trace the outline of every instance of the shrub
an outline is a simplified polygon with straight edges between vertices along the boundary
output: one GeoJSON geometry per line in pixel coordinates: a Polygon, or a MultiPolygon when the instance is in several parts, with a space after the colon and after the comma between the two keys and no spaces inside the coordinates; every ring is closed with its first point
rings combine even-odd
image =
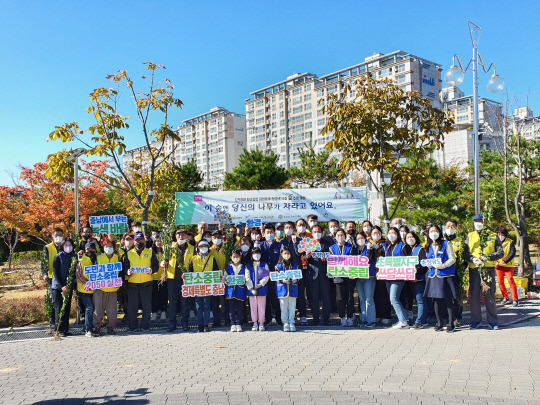
{"type": "MultiPolygon", "coordinates": [[[[48,321],[48,318],[45,313],[44,308],[44,298],[41,296],[33,296],[35,297],[19,298],[0,298],[0,327],[14,327],[23,326],[48,321]]],[[[74,298],[72,301],[70,317],[76,317],[76,302],[74,298]]]]}

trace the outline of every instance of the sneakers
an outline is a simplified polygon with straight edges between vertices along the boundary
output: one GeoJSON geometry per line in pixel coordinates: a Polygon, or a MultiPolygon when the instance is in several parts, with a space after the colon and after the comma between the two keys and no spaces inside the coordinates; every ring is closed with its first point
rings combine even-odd
{"type": "Polygon", "coordinates": [[[85,334],[85,338],[86,337],[90,338],[93,337],[93,335],[91,331],[87,331],[85,334]]]}
{"type": "Polygon", "coordinates": [[[512,305],[514,307],[518,307],[519,305],[519,301],[517,300],[513,300],[512,305]]]}
{"type": "Polygon", "coordinates": [[[447,328],[446,332],[448,333],[452,333],[456,331],[456,327],[452,324],[453,325],[448,325],[447,328]]]}
{"type": "Polygon", "coordinates": [[[259,331],[265,331],[265,327],[263,323],[262,322],[259,326],[259,331]]]}
{"type": "Polygon", "coordinates": [[[437,333],[438,332],[443,330],[443,326],[440,324],[436,324],[434,329],[437,333]]]}
{"type": "Polygon", "coordinates": [[[373,322],[369,322],[363,325],[364,326],[367,328],[373,328],[375,324],[373,322]]]}
{"type": "Polygon", "coordinates": [[[204,332],[204,326],[202,325],[198,325],[198,332],[204,332]]]}
{"type": "Polygon", "coordinates": [[[259,329],[259,327],[258,322],[253,322],[252,332],[253,331],[258,331],[259,329]]]}
{"type": "Polygon", "coordinates": [[[353,320],[352,318],[348,318],[347,321],[347,325],[348,327],[352,327],[353,325],[353,320]]]}
{"type": "Polygon", "coordinates": [[[112,335],[116,335],[116,332],[114,328],[108,328],[107,331],[108,334],[112,335]]]}
{"type": "Polygon", "coordinates": [[[95,337],[99,337],[100,335],[100,328],[96,328],[95,331],[94,335],[95,337]]]}
{"type": "Polygon", "coordinates": [[[421,323],[417,322],[416,321],[412,327],[414,329],[423,329],[424,327],[421,323]]]}
{"type": "Polygon", "coordinates": [[[236,332],[242,332],[243,330],[242,331],[242,326],[240,325],[236,325],[236,332]]]}
{"type": "Polygon", "coordinates": [[[307,318],[305,317],[301,317],[301,324],[303,325],[307,325],[307,318]]]}
{"type": "Polygon", "coordinates": [[[396,324],[392,325],[392,328],[397,329],[409,329],[409,326],[407,322],[397,322],[396,324]]]}
{"type": "Polygon", "coordinates": [[[406,312],[408,312],[408,318],[409,320],[413,320],[414,319],[414,315],[412,310],[406,312]]]}
{"type": "Polygon", "coordinates": [[[391,324],[391,320],[389,319],[381,319],[381,324],[386,325],[387,325],[391,324]]]}
{"type": "Polygon", "coordinates": [[[341,317],[341,325],[342,327],[346,327],[348,326],[347,324],[347,320],[344,316],[342,319],[341,317]]]}
{"type": "Polygon", "coordinates": [[[501,302],[502,305],[506,305],[509,304],[509,300],[508,298],[504,298],[501,302]]]}
{"type": "Polygon", "coordinates": [[[488,323],[488,325],[489,329],[494,330],[499,330],[499,328],[497,324],[492,323],[488,323]]]}
{"type": "MultiPolygon", "coordinates": [[[[207,325],[206,324],[203,328],[203,332],[209,332],[210,330],[209,331],[209,326],[207,325]]],[[[241,327],[240,330],[241,332],[241,327]]],[[[237,330],[238,332],[238,329],[237,330]]]]}
{"type": "Polygon", "coordinates": [[[234,332],[238,331],[236,329],[236,325],[231,325],[231,330],[229,331],[234,332]]]}
{"type": "Polygon", "coordinates": [[[151,321],[156,321],[157,319],[157,313],[152,313],[151,317],[151,321]]]}
{"type": "Polygon", "coordinates": [[[470,325],[470,329],[478,329],[482,324],[481,322],[473,321],[470,325]]]}
{"type": "Polygon", "coordinates": [[[286,332],[290,332],[290,325],[286,323],[283,326],[283,331],[286,332]]]}
{"type": "Polygon", "coordinates": [[[461,326],[461,320],[457,319],[455,319],[454,322],[454,326],[457,328],[461,326]]]}
{"type": "Polygon", "coordinates": [[[164,311],[161,312],[160,320],[163,321],[167,320],[166,312],[164,311]]]}
{"type": "Polygon", "coordinates": [[[290,331],[292,332],[296,332],[296,328],[294,323],[293,323],[289,325],[290,331]]]}

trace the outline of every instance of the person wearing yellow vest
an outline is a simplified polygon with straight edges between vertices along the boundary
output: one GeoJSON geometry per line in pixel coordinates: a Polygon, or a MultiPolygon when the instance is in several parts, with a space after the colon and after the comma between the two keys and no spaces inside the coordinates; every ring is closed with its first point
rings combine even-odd
{"type": "MultiPolygon", "coordinates": [[[[224,254],[223,233],[219,230],[212,232],[212,239],[211,237],[212,244],[210,248],[210,252],[215,258],[218,265],[219,270],[224,271],[226,266],[227,259],[224,254]]],[[[220,305],[223,296],[211,296],[210,299],[211,310],[213,314],[213,327],[220,327],[222,319],[220,305]]],[[[228,305],[226,309],[225,306],[229,303],[224,299],[223,306],[225,315],[228,311],[228,305]]]]}
{"type": "Polygon", "coordinates": [[[77,286],[77,293],[83,305],[85,313],[85,337],[93,337],[92,329],[93,325],[93,313],[94,311],[93,298],[94,290],[86,290],[86,282],[89,281],[89,276],[84,275],[84,267],[91,266],[98,264],[97,259],[97,245],[93,242],[87,242],[85,246],[85,252],[79,260],[76,272],[77,286]]]}
{"type": "MultiPolygon", "coordinates": [[[[165,268],[160,265],[158,272],[152,274],[153,285],[152,288],[152,313],[151,320],[156,322],[159,315],[161,321],[165,321],[167,319],[166,315],[168,298],[167,283],[166,279],[161,281],[165,268]]],[[[161,237],[159,234],[153,234],[157,231],[152,231],[152,244],[151,248],[159,261],[161,260],[163,253],[163,245],[161,237]]],[[[148,242],[146,246],[148,247],[148,242]]]]}
{"type": "Polygon", "coordinates": [[[194,238],[195,242],[197,243],[203,239],[204,235],[205,232],[208,231],[208,226],[206,222],[202,221],[198,223],[198,233],[194,238]]]}
{"type": "Polygon", "coordinates": [[[43,280],[48,283],[49,292],[53,306],[49,322],[50,327],[46,334],[52,334],[56,330],[55,319],[54,300],[52,288],[53,270],[53,261],[56,255],[61,251],[60,246],[62,245],[64,238],[62,229],[57,227],[53,229],[52,236],[52,242],[44,246],[42,254],[41,273],[43,280]]]}
{"type": "MultiPolygon", "coordinates": [[[[203,239],[197,244],[197,254],[192,257],[189,263],[188,271],[191,272],[218,271],[219,269],[216,259],[209,251],[209,245],[207,241],[203,239]]],[[[210,296],[205,296],[203,297],[195,297],[196,308],[197,312],[198,330],[200,332],[209,332],[210,308],[210,296]]]]}
{"type": "MultiPolygon", "coordinates": [[[[112,335],[116,334],[115,329],[117,322],[117,295],[118,287],[109,287],[95,290],[93,300],[94,304],[93,323],[95,334],[95,336],[99,336],[105,312],[107,313],[108,323],[107,328],[107,332],[112,335]]],[[[97,261],[100,265],[112,263],[117,263],[122,262],[115,250],[115,241],[108,239],[104,245],[104,253],[97,256],[97,261]]],[[[117,275],[121,278],[123,278],[123,270],[117,275]]]]}
{"type": "Polygon", "coordinates": [[[189,331],[189,308],[192,298],[188,297],[182,297],[181,293],[183,282],[182,275],[188,270],[189,263],[195,252],[195,247],[188,242],[188,234],[184,229],[180,229],[175,232],[176,241],[172,244],[170,261],[162,261],[161,266],[166,268],[166,272],[169,306],[169,323],[168,332],[174,332],[177,327],[177,321],[178,303],[180,302],[182,318],[181,319],[181,324],[184,331],[189,331]]]}
{"type": "Polygon", "coordinates": [[[480,297],[482,291],[481,280],[478,268],[483,264],[489,278],[488,280],[484,280],[490,288],[487,292],[484,292],[486,312],[488,327],[493,330],[499,330],[495,299],[496,282],[495,265],[495,261],[503,257],[502,250],[495,252],[495,246],[496,234],[489,234],[487,237],[487,245],[481,250],[481,233],[484,225],[482,214],[477,214],[473,217],[474,231],[469,233],[463,245],[464,251],[464,259],[469,263],[469,287],[471,298],[470,306],[471,314],[470,329],[478,329],[482,323],[482,319],[480,297]]]}
{"type": "Polygon", "coordinates": [[[506,277],[510,286],[512,297],[512,306],[519,306],[518,298],[517,287],[513,278],[514,268],[514,260],[516,253],[515,242],[508,238],[508,231],[504,226],[500,226],[495,229],[497,235],[497,239],[495,243],[495,248],[497,252],[501,247],[504,252],[504,256],[496,262],[496,272],[500,289],[503,296],[502,305],[509,303],[509,298],[507,289],[505,285],[504,278],[506,277]]]}
{"type": "Polygon", "coordinates": [[[157,257],[152,250],[145,247],[145,238],[142,232],[137,232],[134,236],[135,248],[126,252],[123,261],[123,270],[126,275],[126,283],[128,291],[128,331],[133,332],[142,330],[146,332],[149,331],[150,325],[152,290],[152,275],[158,271],[159,265],[157,257]],[[139,329],[137,315],[139,304],[142,306],[142,317],[139,329]]]}

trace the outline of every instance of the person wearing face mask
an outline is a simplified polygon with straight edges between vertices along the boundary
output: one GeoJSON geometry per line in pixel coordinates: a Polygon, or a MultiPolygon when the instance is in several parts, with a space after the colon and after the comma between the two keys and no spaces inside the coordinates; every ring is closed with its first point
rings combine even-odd
{"type": "Polygon", "coordinates": [[[168,332],[174,332],[177,327],[177,320],[178,304],[180,300],[181,314],[181,324],[184,331],[189,331],[189,307],[194,298],[190,297],[182,297],[181,293],[183,282],[183,273],[187,271],[192,257],[195,253],[195,247],[188,242],[188,237],[187,232],[183,229],[178,229],[175,234],[175,240],[172,245],[170,258],[168,262],[162,262],[161,265],[166,268],[167,285],[169,305],[169,321],[168,332]]]}
{"type": "Polygon", "coordinates": [[[491,260],[497,260],[496,265],[496,271],[499,287],[503,296],[502,305],[509,303],[509,298],[507,289],[504,281],[505,275],[510,286],[512,297],[512,306],[519,306],[518,298],[517,287],[513,278],[514,268],[514,258],[516,254],[516,250],[514,242],[508,238],[508,231],[504,226],[499,226],[494,230],[497,234],[497,238],[495,242],[495,249],[496,253],[492,256],[491,260]],[[503,256],[498,259],[493,259],[498,255],[496,254],[502,250],[503,256]]]}
{"type": "Polygon", "coordinates": [[[237,228],[233,226],[231,226],[228,231],[228,233],[224,241],[229,240],[229,238],[234,241],[234,247],[238,247],[239,246],[241,237],[239,236],[237,232],[237,228]]]}
{"type": "Polygon", "coordinates": [[[71,288],[66,284],[71,266],[76,257],[74,250],[74,243],[72,239],[65,239],[58,247],[59,253],[56,254],[52,261],[53,273],[51,279],[51,292],[53,301],[54,313],[55,318],[52,323],[58,325],[58,331],[61,336],[66,336],[69,332],[69,317],[71,305],[71,293],[68,299],[62,319],[58,319],[63,305],[63,297],[62,292],[67,293],[71,288]]]}
{"type": "MultiPolygon", "coordinates": [[[[409,321],[412,321],[413,317],[413,312],[414,296],[412,282],[406,281],[400,296],[400,300],[402,304],[407,311],[409,321]]],[[[399,229],[399,240],[404,243],[405,248],[407,245],[406,240],[406,236],[410,229],[405,225],[401,225],[398,229],[399,229]]]]}
{"type": "MultiPolygon", "coordinates": [[[[280,302],[281,312],[281,320],[283,324],[283,332],[296,332],[295,321],[296,300],[298,296],[298,292],[297,279],[287,279],[282,281],[276,281],[275,284],[276,294],[280,302]]],[[[292,254],[287,247],[283,247],[279,261],[274,271],[281,272],[298,269],[298,266],[292,262],[292,254]]]]}
{"type": "MultiPolygon", "coordinates": [[[[267,263],[270,269],[273,269],[277,264],[279,260],[282,247],[281,243],[275,241],[275,231],[272,224],[266,224],[264,231],[265,240],[260,244],[261,258],[263,262],[267,263]]],[[[265,318],[267,322],[271,322],[273,317],[271,312],[273,312],[277,323],[280,323],[281,314],[280,311],[280,304],[275,293],[275,287],[273,291],[268,293],[268,297],[266,301],[266,314],[265,318]]]]}
{"type": "Polygon", "coordinates": [[[201,240],[206,240],[211,247],[212,243],[212,232],[208,230],[203,232],[201,240]]]}
{"type": "MultiPolygon", "coordinates": [[[[487,292],[484,292],[486,313],[488,325],[489,329],[498,329],[498,319],[495,300],[496,283],[495,262],[489,260],[491,254],[495,253],[495,245],[496,235],[493,233],[486,235],[487,243],[483,250],[481,247],[481,235],[484,224],[483,223],[483,214],[476,214],[473,218],[474,231],[469,233],[464,243],[463,257],[468,262],[469,268],[469,289],[471,297],[470,307],[471,315],[470,329],[478,329],[482,323],[482,318],[480,298],[482,290],[479,268],[483,265],[490,277],[490,280],[484,280],[490,288],[487,292]]],[[[493,260],[498,260],[502,256],[493,258],[493,260]]]]}
{"type": "MultiPolygon", "coordinates": [[[[310,297],[311,293],[309,290],[306,279],[308,262],[306,258],[306,252],[302,253],[303,254],[298,253],[299,262],[297,263],[303,274],[303,278],[298,281],[298,294],[297,305],[302,324],[307,324],[307,314],[306,295],[310,297]]],[[[313,238],[313,234],[306,229],[307,223],[303,218],[296,221],[296,237],[294,237],[295,243],[294,251],[298,252],[298,247],[304,238],[313,238]]],[[[294,253],[293,254],[293,261],[295,260],[294,253]]]]}
{"type": "Polygon", "coordinates": [[[373,227],[373,224],[368,220],[366,220],[362,222],[362,230],[368,239],[370,238],[373,227]]]}
{"type": "MultiPolygon", "coordinates": [[[[197,244],[197,254],[192,257],[189,264],[188,271],[193,272],[218,271],[219,269],[216,259],[209,251],[209,243],[203,239],[197,244]]],[[[199,297],[195,297],[198,326],[198,332],[209,332],[210,308],[210,296],[199,297]]]]}
{"type": "Polygon", "coordinates": [[[252,228],[251,231],[251,238],[253,246],[254,247],[260,247],[261,243],[263,239],[261,232],[258,228],[252,228]]]}
{"type": "Polygon", "coordinates": [[[152,230],[151,233],[150,237],[147,241],[146,239],[146,247],[149,248],[150,248],[154,247],[156,239],[160,237],[160,232],[157,230],[152,230]]]}
{"type": "MultiPolygon", "coordinates": [[[[444,239],[448,241],[452,246],[456,258],[460,256],[461,251],[463,247],[462,241],[457,238],[455,233],[458,225],[457,221],[453,219],[448,219],[445,223],[443,231],[444,231],[444,239]]],[[[454,323],[456,327],[461,326],[463,307],[462,295],[463,291],[461,289],[461,279],[459,279],[457,266],[462,266],[465,264],[456,262],[456,275],[454,279],[456,286],[456,291],[458,299],[454,301],[453,308],[454,306],[454,323]]]]}
{"type": "Polygon", "coordinates": [[[247,266],[246,277],[247,295],[249,299],[251,314],[251,319],[253,323],[252,331],[264,331],[265,329],[264,323],[265,323],[266,299],[268,292],[268,283],[270,279],[268,266],[262,259],[261,249],[255,247],[252,251],[252,261],[247,266]]]}
{"type": "Polygon", "coordinates": [[[435,314],[437,318],[437,324],[434,331],[441,331],[443,327],[441,312],[442,301],[446,303],[448,318],[447,332],[454,332],[456,328],[454,322],[453,300],[457,299],[457,295],[455,285],[453,278],[455,275],[455,256],[454,251],[450,243],[442,239],[442,232],[438,226],[433,225],[428,228],[428,238],[426,244],[426,259],[441,259],[442,264],[437,264],[429,267],[427,274],[427,281],[424,296],[428,297],[433,299],[435,314]]]}
{"type": "Polygon", "coordinates": [[[347,221],[345,225],[346,237],[346,241],[356,248],[356,223],[353,221],[347,221]]]}
{"type": "Polygon", "coordinates": [[[427,323],[427,309],[424,303],[424,295],[426,282],[425,281],[425,276],[428,269],[420,264],[422,260],[426,259],[426,252],[421,243],[420,239],[416,233],[412,231],[408,231],[405,237],[406,244],[403,250],[403,256],[413,256],[418,257],[418,263],[416,266],[416,276],[414,281],[407,282],[410,286],[416,300],[418,310],[416,319],[413,325],[413,329],[422,329],[427,323]]]}
{"type": "MultiPolygon", "coordinates": [[[[152,310],[151,321],[157,321],[159,315],[161,321],[165,321],[167,319],[166,315],[168,298],[168,290],[166,278],[163,276],[165,269],[163,266],[159,266],[158,271],[152,275],[152,310]],[[164,281],[161,281],[163,277],[164,281]]],[[[164,252],[162,240],[158,233],[156,234],[152,233],[152,243],[151,248],[159,263],[160,263],[164,252]]]]}
{"type": "MultiPolygon", "coordinates": [[[[398,322],[391,327],[398,329],[409,329],[408,318],[408,314],[400,300],[400,295],[406,281],[396,280],[386,280],[386,287],[388,291],[390,302],[398,318],[398,322]]],[[[388,230],[384,252],[385,257],[389,257],[402,256],[403,254],[404,243],[400,241],[399,232],[399,228],[393,227],[388,230]]]]}
{"type": "Polygon", "coordinates": [[[358,294],[361,318],[361,325],[370,328],[373,328],[376,318],[376,314],[374,300],[374,294],[376,283],[376,258],[370,258],[367,242],[368,239],[364,231],[359,231],[356,236],[356,244],[359,256],[368,257],[369,263],[369,278],[365,279],[361,278],[357,279],[355,285],[358,294]]]}
{"type": "Polygon", "coordinates": [[[144,231],[143,230],[142,227],[141,222],[137,221],[133,221],[131,225],[132,229],[132,232],[133,234],[144,231]]]}
{"type": "MultiPolygon", "coordinates": [[[[117,322],[117,295],[118,287],[109,287],[96,290],[94,290],[93,303],[94,303],[93,322],[95,336],[100,336],[102,324],[106,312],[108,320],[107,332],[112,335],[116,334],[115,329],[117,322]]],[[[97,256],[97,263],[103,265],[103,264],[116,263],[120,262],[120,259],[118,255],[115,251],[115,245],[114,241],[106,240],[104,247],[104,253],[97,256]]],[[[119,272],[119,277],[123,278],[123,271],[119,272]]]]}
{"type": "Polygon", "coordinates": [[[85,246],[85,253],[79,260],[76,272],[77,286],[77,293],[84,307],[85,335],[87,337],[93,337],[92,328],[93,330],[93,310],[94,312],[93,298],[94,290],[86,291],[86,283],[89,279],[89,276],[84,275],[83,269],[86,267],[98,264],[97,259],[97,247],[95,242],[88,241],[85,246]]]}
{"type": "Polygon", "coordinates": [[[240,242],[239,246],[241,250],[242,254],[242,256],[241,260],[242,264],[246,264],[249,263],[251,257],[252,241],[250,237],[245,236],[240,239],[240,242]]]}
{"type": "Polygon", "coordinates": [[[315,214],[309,214],[307,218],[310,231],[313,233],[313,227],[317,225],[318,223],[318,216],[315,214]]]}
{"type": "Polygon", "coordinates": [[[78,251],[78,255],[81,256],[84,254],[85,250],[85,245],[89,242],[92,237],[92,228],[89,226],[84,226],[81,231],[81,240],[79,246],[77,250],[78,251]]]}
{"type": "MultiPolygon", "coordinates": [[[[221,231],[217,230],[212,233],[211,240],[210,252],[215,258],[218,265],[218,269],[223,272],[225,271],[227,259],[224,253],[223,234],[221,231]]],[[[222,296],[211,296],[210,299],[211,310],[213,315],[213,321],[212,323],[213,327],[220,327],[222,322],[221,309],[220,307],[222,296]]],[[[224,318],[226,315],[225,308],[229,301],[225,300],[223,304],[224,312],[224,318]]]]}
{"type": "MultiPolygon", "coordinates": [[[[376,322],[380,321],[382,325],[387,325],[391,324],[391,308],[390,300],[385,280],[376,280],[375,286],[374,297],[376,316],[376,322]]],[[[386,243],[382,238],[382,229],[378,226],[373,226],[372,229],[371,235],[366,244],[368,251],[368,257],[370,264],[373,260],[376,263],[379,257],[384,256],[384,248],[386,247],[386,243]]]]}
{"type": "MultiPolygon", "coordinates": [[[[297,245],[302,238],[297,239],[295,233],[294,235],[296,226],[294,222],[289,221],[284,224],[284,237],[280,242],[281,248],[286,247],[291,253],[291,259],[299,268],[303,269],[303,266],[301,256],[298,252],[297,245]]],[[[307,312],[305,300],[298,299],[297,302],[298,308],[302,323],[307,323],[307,312]]],[[[275,304],[279,306],[279,302],[275,293],[275,282],[269,280],[269,289],[268,296],[275,300],[275,304]]],[[[279,260],[279,255],[277,260],[269,265],[269,269],[273,269],[279,260]]],[[[281,316],[275,315],[277,316],[276,320],[280,326],[281,324],[281,316]]],[[[305,291],[305,282],[302,280],[302,291],[305,291]]],[[[269,322],[272,320],[268,318],[268,311],[267,313],[266,321],[269,322]]],[[[302,219],[298,221],[303,225],[305,223],[302,219]]]]}
{"type": "MultiPolygon", "coordinates": [[[[229,302],[229,313],[231,325],[231,332],[242,332],[243,316],[245,308],[246,292],[246,285],[248,284],[249,272],[247,270],[247,266],[241,263],[241,259],[242,253],[240,249],[235,248],[230,256],[231,262],[225,269],[223,272],[223,281],[226,286],[226,290],[225,294],[226,298],[229,302]],[[227,276],[244,276],[244,277],[246,284],[241,285],[228,285],[227,280],[227,276]]],[[[249,285],[253,285],[249,281],[249,285]]]]}
{"type": "Polygon", "coordinates": [[[284,232],[284,228],[283,224],[279,223],[277,223],[275,227],[275,241],[279,243],[285,236],[284,232]]]}
{"type": "Polygon", "coordinates": [[[52,334],[56,330],[55,319],[54,300],[52,288],[53,270],[53,261],[57,254],[62,251],[61,247],[64,240],[63,231],[60,227],[53,228],[52,237],[52,242],[44,246],[42,253],[41,272],[42,279],[48,283],[49,291],[53,307],[49,321],[50,327],[46,334],[52,334]]]}
{"type": "MultiPolygon", "coordinates": [[[[322,321],[324,325],[330,325],[330,313],[332,305],[330,298],[330,284],[332,281],[328,278],[326,258],[313,257],[311,252],[307,251],[305,257],[307,262],[306,281],[308,284],[308,289],[311,294],[309,301],[313,318],[313,326],[319,325],[320,319],[320,314],[321,310],[319,306],[319,300],[322,299],[323,307],[322,321]]],[[[314,225],[311,229],[313,235],[313,239],[317,240],[321,246],[321,252],[329,252],[330,246],[333,245],[333,239],[324,237],[321,225],[314,225]]]]}
{"type": "Polygon", "coordinates": [[[208,232],[208,226],[206,222],[202,221],[200,222],[199,222],[197,226],[198,228],[198,234],[194,237],[194,241],[197,243],[203,239],[204,238],[204,234],[207,230],[208,232]]]}
{"type": "Polygon", "coordinates": [[[333,219],[332,219],[328,222],[328,227],[329,227],[328,231],[329,235],[334,241],[335,243],[335,235],[336,233],[339,229],[339,223],[337,220],[333,219]]]}
{"type": "Polygon", "coordinates": [[[138,309],[140,304],[142,308],[142,317],[140,327],[143,331],[149,331],[150,324],[152,291],[152,274],[156,273],[159,269],[159,262],[156,256],[152,250],[145,247],[145,239],[143,233],[139,232],[134,235],[135,247],[127,252],[123,260],[123,270],[126,276],[128,295],[128,328],[131,333],[139,330],[137,316],[138,309]],[[145,268],[149,269],[149,273],[131,273],[131,267],[145,268]]]}
{"type": "MultiPolygon", "coordinates": [[[[353,326],[354,304],[354,290],[357,280],[346,277],[336,277],[332,279],[336,285],[338,305],[338,312],[341,319],[341,327],[353,326]]],[[[333,255],[348,256],[346,255],[356,256],[357,252],[356,247],[349,242],[346,241],[347,235],[345,231],[340,229],[336,234],[336,244],[329,247],[330,254],[333,255]]]]}

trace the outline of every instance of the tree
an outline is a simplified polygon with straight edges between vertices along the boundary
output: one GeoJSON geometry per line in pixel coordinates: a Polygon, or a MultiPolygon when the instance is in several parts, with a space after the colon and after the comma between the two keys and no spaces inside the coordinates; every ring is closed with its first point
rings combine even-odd
{"type": "Polygon", "coordinates": [[[324,186],[330,183],[338,182],[342,177],[339,170],[336,159],[330,157],[331,153],[326,150],[319,152],[315,152],[315,145],[314,145],[311,136],[309,142],[304,143],[304,148],[298,148],[301,163],[299,167],[290,167],[289,172],[290,179],[299,184],[305,184],[311,188],[324,186]]]}
{"type": "Polygon", "coordinates": [[[342,157],[339,166],[343,174],[355,169],[365,172],[369,177],[373,186],[381,197],[385,227],[394,216],[402,200],[411,186],[425,183],[426,177],[418,167],[418,162],[428,157],[434,148],[441,149],[444,135],[452,130],[453,119],[447,116],[445,112],[431,106],[429,99],[422,97],[419,92],[408,92],[386,79],[379,81],[365,74],[352,85],[347,86],[341,95],[332,94],[323,110],[329,118],[322,132],[324,135],[333,133],[334,137],[327,145],[327,149],[341,152],[342,157]],[[389,216],[387,198],[392,193],[396,195],[397,201],[393,212],[389,216]],[[403,160],[409,161],[409,165],[402,165],[403,160]]]}
{"type": "Polygon", "coordinates": [[[258,149],[250,151],[244,149],[239,158],[239,164],[232,171],[225,174],[224,185],[225,190],[250,190],[273,189],[280,188],[289,178],[287,170],[277,165],[278,157],[273,151],[264,153],[258,149]]]}
{"type": "Polygon", "coordinates": [[[8,249],[8,268],[11,269],[11,266],[13,254],[17,245],[21,239],[21,233],[25,228],[24,218],[26,209],[25,205],[21,198],[23,192],[23,188],[19,186],[14,187],[0,186],[0,235],[8,249]]]}
{"type": "MultiPolygon", "coordinates": [[[[142,75],[141,80],[149,80],[149,88],[147,92],[136,92],[134,82],[124,69],[106,77],[118,86],[123,82],[133,100],[137,116],[140,122],[145,144],[142,154],[148,173],[148,182],[143,190],[137,187],[130,178],[128,171],[122,164],[122,155],[126,152],[125,133],[129,127],[127,122],[130,118],[119,113],[120,94],[118,90],[102,87],[94,90],[90,95],[91,104],[86,111],[93,116],[94,124],[84,131],[80,131],[78,123],[73,122],[58,126],[49,135],[48,140],[59,140],[70,143],[78,141],[87,148],[87,156],[96,156],[109,158],[112,162],[112,170],[99,178],[112,187],[118,188],[132,196],[142,211],[142,222],[146,233],[149,212],[155,193],[156,174],[174,153],[178,144],[179,138],[167,121],[172,108],[181,108],[182,101],[173,97],[172,91],[174,87],[168,79],[158,82],[155,76],[156,71],[164,66],[146,62],[147,69],[150,73],[150,79],[142,75]],[[150,122],[161,122],[152,129],[150,122]],[[169,142],[174,144],[166,151],[165,146],[169,142]],[[154,114],[160,114],[157,118],[154,114]]],[[[72,165],[65,162],[64,158],[74,152],[73,148],[62,150],[49,156],[50,168],[46,175],[59,181],[64,175],[71,175],[73,169],[72,165]]],[[[127,132],[132,139],[132,132],[127,132]]]]}

